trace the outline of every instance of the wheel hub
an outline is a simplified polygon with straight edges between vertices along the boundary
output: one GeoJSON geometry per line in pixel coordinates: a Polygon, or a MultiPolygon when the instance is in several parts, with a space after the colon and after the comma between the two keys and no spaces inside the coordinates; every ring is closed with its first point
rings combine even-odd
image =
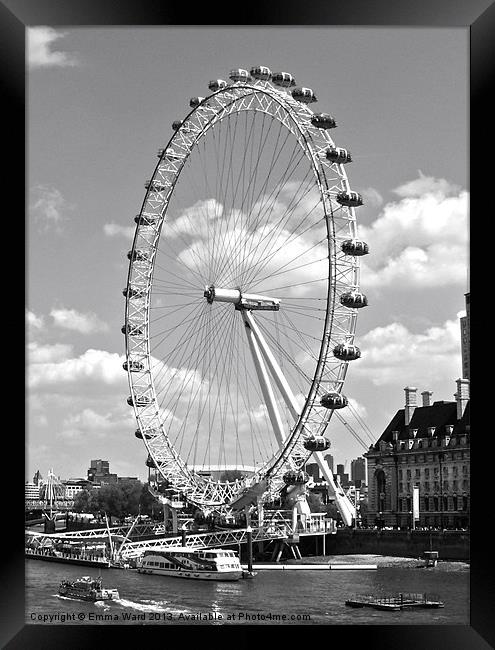
{"type": "Polygon", "coordinates": [[[278,299],[256,294],[243,293],[240,289],[229,289],[216,287],[213,284],[205,287],[204,296],[209,304],[216,302],[233,303],[238,310],[244,309],[255,310],[265,310],[278,311],[280,307],[280,300],[278,299]]]}

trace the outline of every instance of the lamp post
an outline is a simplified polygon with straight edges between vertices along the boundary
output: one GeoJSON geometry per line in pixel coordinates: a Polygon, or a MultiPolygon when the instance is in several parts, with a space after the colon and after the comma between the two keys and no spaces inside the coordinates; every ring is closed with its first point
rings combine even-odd
{"type": "Polygon", "coordinates": [[[248,572],[252,574],[253,568],[253,562],[252,539],[252,529],[250,525],[248,525],[246,529],[247,537],[247,545],[248,567],[248,572]]]}

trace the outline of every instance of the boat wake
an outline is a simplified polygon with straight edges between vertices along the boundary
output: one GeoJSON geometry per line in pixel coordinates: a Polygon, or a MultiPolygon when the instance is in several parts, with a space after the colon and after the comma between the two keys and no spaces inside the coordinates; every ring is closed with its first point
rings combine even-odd
{"type": "Polygon", "coordinates": [[[167,601],[146,601],[138,602],[120,598],[121,599],[115,599],[112,601],[124,607],[135,609],[142,612],[154,612],[169,613],[175,611],[168,607],[164,607],[167,601]]]}

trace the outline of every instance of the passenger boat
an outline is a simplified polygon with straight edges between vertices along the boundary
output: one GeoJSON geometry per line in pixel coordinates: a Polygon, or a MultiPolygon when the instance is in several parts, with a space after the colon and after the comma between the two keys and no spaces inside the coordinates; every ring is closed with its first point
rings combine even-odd
{"type": "Polygon", "coordinates": [[[243,572],[238,555],[234,551],[219,549],[196,549],[188,547],[164,547],[154,550],[147,550],[138,562],[136,571],[146,574],[153,574],[192,579],[224,581],[237,581],[243,576],[243,572]]]}
{"type": "Polygon", "coordinates": [[[59,595],[91,602],[118,599],[120,593],[115,589],[106,589],[102,588],[102,580],[100,576],[97,578],[92,578],[88,576],[84,576],[74,581],[64,580],[60,583],[59,590],[59,595]]]}

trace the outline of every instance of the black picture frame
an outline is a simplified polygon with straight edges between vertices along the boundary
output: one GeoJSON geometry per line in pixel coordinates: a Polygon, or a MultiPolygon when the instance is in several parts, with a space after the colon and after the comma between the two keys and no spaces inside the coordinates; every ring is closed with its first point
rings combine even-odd
{"type": "MultiPolygon", "coordinates": [[[[489,100],[495,57],[495,5],[489,0],[342,0],[310,3],[246,3],[194,6],[195,25],[288,26],[408,26],[465,27],[470,33],[470,99],[471,213],[474,219],[487,219],[487,200],[490,189],[490,160],[483,162],[483,150],[491,154],[493,110],[489,100]]],[[[16,217],[15,242],[19,241],[19,223],[24,236],[26,231],[19,216],[19,196],[25,196],[25,181],[21,172],[25,167],[25,149],[21,134],[25,133],[25,71],[24,48],[25,28],[31,25],[70,26],[185,25],[191,18],[191,5],[155,0],[1,0],[0,19],[4,130],[14,135],[14,144],[9,148],[8,163],[4,178],[6,184],[4,217],[16,217]]],[[[192,627],[179,637],[180,628],[117,626],[50,626],[24,625],[24,545],[23,524],[24,479],[19,468],[24,455],[24,442],[21,432],[12,432],[12,405],[9,400],[4,423],[5,437],[15,441],[4,448],[5,492],[4,537],[8,543],[2,564],[1,646],[9,649],[44,648],[83,648],[110,643],[117,645],[116,634],[124,634],[124,648],[147,642],[151,634],[161,643],[210,643],[212,628],[192,627]]],[[[495,583],[489,561],[492,554],[490,534],[485,535],[484,527],[490,515],[482,505],[490,492],[488,485],[488,459],[474,437],[472,483],[471,625],[466,626],[323,626],[315,640],[310,627],[284,629],[278,640],[287,639],[293,643],[362,643],[364,647],[392,648],[402,650],[411,648],[460,650],[495,647],[494,605],[495,583]]],[[[216,626],[214,630],[216,644],[224,639],[243,647],[261,642],[259,626],[230,628],[216,626]]],[[[20,334],[19,349],[24,349],[24,309],[19,309],[22,320],[15,329],[20,334]]],[[[12,350],[12,367],[24,368],[17,348],[12,350]]],[[[473,328],[476,334],[476,307],[473,328]]]]}

